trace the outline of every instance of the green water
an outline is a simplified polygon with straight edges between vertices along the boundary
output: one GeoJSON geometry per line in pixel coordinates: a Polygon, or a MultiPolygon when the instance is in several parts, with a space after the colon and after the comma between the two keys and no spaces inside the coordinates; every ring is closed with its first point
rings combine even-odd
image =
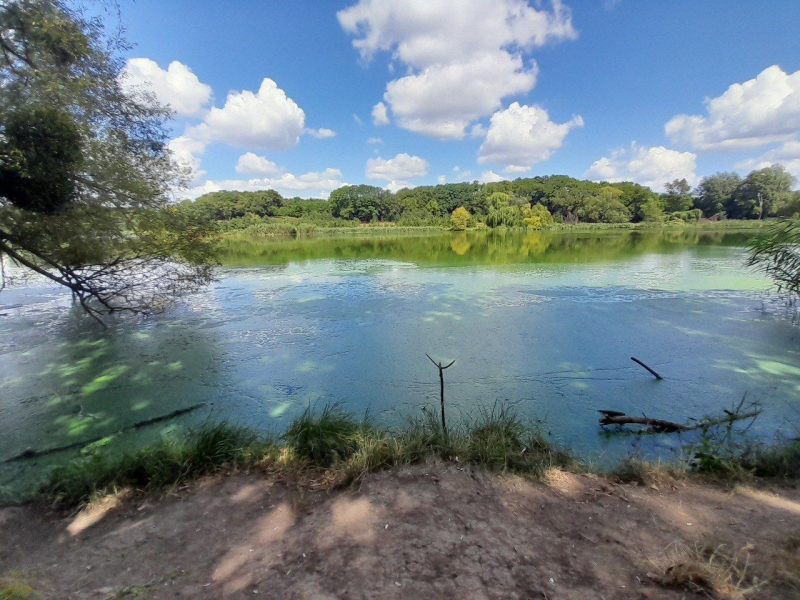
{"type": "MultiPolygon", "coordinates": [[[[220,281],[166,313],[146,320],[116,322],[106,334],[70,305],[69,295],[52,288],[32,286],[0,293],[0,462],[31,448],[41,450],[118,434],[101,442],[112,448],[140,444],[207,419],[226,419],[265,430],[278,431],[310,404],[337,401],[356,414],[368,410],[377,419],[392,425],[438,400],[438,374],[424,355],[457,362],[446,374],[450,419],[467,418],[498,401],[514,404],[522,415],[546,422],[548,431],[582,455],[601,458],[629,453],[632,441],[646,454],[670,457],[680,443],[673,435],[641,440],[599,435],[597,407],[680,421],[728,408],[745,394],[766,409],[751,431],[756,436],[795,435],[800,395],[800,365],[793,311],[771,291],[767,280],[744,267],[748,233],[673,231],[593,234],[447,233],[426,236],[321,238],[229,243],[221,257],[220,281]],[[131,431],[131,425],[204,402],[204,407],[190,414],[131,431]],[[665,376],[659,383],[630,361],[632,355],[645,361],[665,376]]],[[[17,487],[36,478],[53,464],[73,456],[77,451],[0,464],[0,485],[17,487]]]]}

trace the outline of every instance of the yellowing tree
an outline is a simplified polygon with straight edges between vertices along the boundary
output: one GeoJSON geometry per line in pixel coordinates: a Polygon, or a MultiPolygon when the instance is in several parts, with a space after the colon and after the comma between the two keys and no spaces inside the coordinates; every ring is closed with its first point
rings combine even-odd
{"type": "Polygon", "coordinates": [[[455,209],[451,215],[451,229],[459,231],[465,230],[471,216],[468,210],[462,206],[455,209]]]}

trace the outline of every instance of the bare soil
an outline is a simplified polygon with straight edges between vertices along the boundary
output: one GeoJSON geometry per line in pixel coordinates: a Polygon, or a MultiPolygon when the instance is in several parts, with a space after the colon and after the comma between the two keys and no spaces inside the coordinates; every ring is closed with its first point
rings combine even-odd
{"type": "MultiPolygon", "coordinates": [[[[793,485],[730,489],[686,479],[653,486],[620,485],[598,476],[553,472],[545,483],[532,483],[518,477],[475,472],[452,465],[431,464],[374,474],[352,489],[314,493],[257,472],[212,479],[160,498],[108,498],[68,518],[33,506],[0,509],[0,573],[26,579],[42,598],[242,598],[321,599],[345,598],[480,599],[486,598],[603,599],[664,599],[699,597],[684,587],[667,587],[662,579],[666,569],[697,543],[725,544],[746,554],[749,583],[755,574],[772,579],[746,597],[773,599],[800,598],[800,592],[776,575],[798,551],[800,536],[800,491],[793,485]]],[[[707,591],[705,597],[727,597],[707,591]]]]}

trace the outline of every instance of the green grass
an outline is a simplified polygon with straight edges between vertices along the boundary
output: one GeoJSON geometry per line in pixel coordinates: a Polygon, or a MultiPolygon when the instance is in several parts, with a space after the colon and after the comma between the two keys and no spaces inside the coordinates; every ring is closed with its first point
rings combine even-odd
{"type": "Polygon", "coordinates": [[[331,485],[344,485],[377,470],[436,459],[474,466],[494,471],[507,471],[538,477],[552,466],[568,467],[578,464],[565,452],[557,449],[536,428],[525,423],[510,409],[497,405],[490,411],[481,412],[474,421],[457,425],[446,436],[432,412],[395,431],[377,427],[366,418],[358,419],[342,410],[338,405],[329,405],[318,411],[310,408],[293,421],[278,441],[261,440],[251,431],[224,423],[205,426],[182,441],[167,441],[123,455],[107,455],[99,451],[56,468],[36,495],[38,499],[63,508],[80,506],[97,496],[126,488],[142,491],[155,491],[235,467],[262,468],[287,472],[322,472],[331,485]]]}
{"type": "MultiPolygon", "coordinates": [[[[101,450],[56,468],[35,496],[39,500],[65,508],[80,506],[96,496],[126,489],[152,492],[233,468],[264,468],[273,472],[296,475],[309,474],[333,487],[348,484],[378,470],[435,460],[450,462],[496,472],[508,472],[535,478],[541,477],[551,468],[586,470],[586,466],[547,439],[538,426],[524,421],[509,407],[497,403],[491,410],[481,410],[474,418],[450,425],[448,435],[442,430],[437,413],[428,411],[397,429],[380,428],[367,418],[358,419],[334,403],[319,410],[309,408],[293,421],[282,436],[276,440],[261,439],[252,431],[224,423],[208,425],[180,440],[164,441],[152,446],[122,455],[103,454],[101,450]]],[[[692,471],[722,479],[737,481],[747,477],[800,478],[800,441],[774,446],[749,446],[744,450],[730,446],[705,443],[700,461],[695,447],[684,462],[659,464],[633,457],[623,460],[606,474],[628,482],[653,483],[664,477],[677,477],[692,471]]]]}
{"type": "Polygon", "coordinates": [[[222,423],[207,426],[189,434],[185,440],[164,441],[137,451],[120,455],[106,455],[100,451],[58,467],[53,470],[47,482],[40,488],[38,495],[55,505],[71,507],[89,501],[95,494],[108,493],[118,489],[128,487],[140,490],[155,490],[195,479],[215,472],[225,465],[250,464],[256,457],[261,458],[268,452],[269,444],[257,441],[256,435],[246,429],[222,423]]]}

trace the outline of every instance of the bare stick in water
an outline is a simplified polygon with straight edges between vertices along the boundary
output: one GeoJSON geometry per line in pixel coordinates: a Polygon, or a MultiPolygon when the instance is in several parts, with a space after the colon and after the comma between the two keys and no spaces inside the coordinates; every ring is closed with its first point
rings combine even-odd
{"type": "Polygon", "coordinates": [[[445,437],[448,435],[445,416],[444,393],[444,386],[443,371],[454,364],[455,360],[452,361],[447,365],[443,367],[441,362],[436,363],[426,352],[426,355],[429,359],[439,370],[440,386],[440,394],[441,414],[442,426],[445,437]]]}
{"type": "Polygon", "coordinates": [[[644,368],[654,376],[658,381],[663,379],[658,373],[643,362],[635,357],[631,357],[631,360],[638,364],[644,368]]]}

